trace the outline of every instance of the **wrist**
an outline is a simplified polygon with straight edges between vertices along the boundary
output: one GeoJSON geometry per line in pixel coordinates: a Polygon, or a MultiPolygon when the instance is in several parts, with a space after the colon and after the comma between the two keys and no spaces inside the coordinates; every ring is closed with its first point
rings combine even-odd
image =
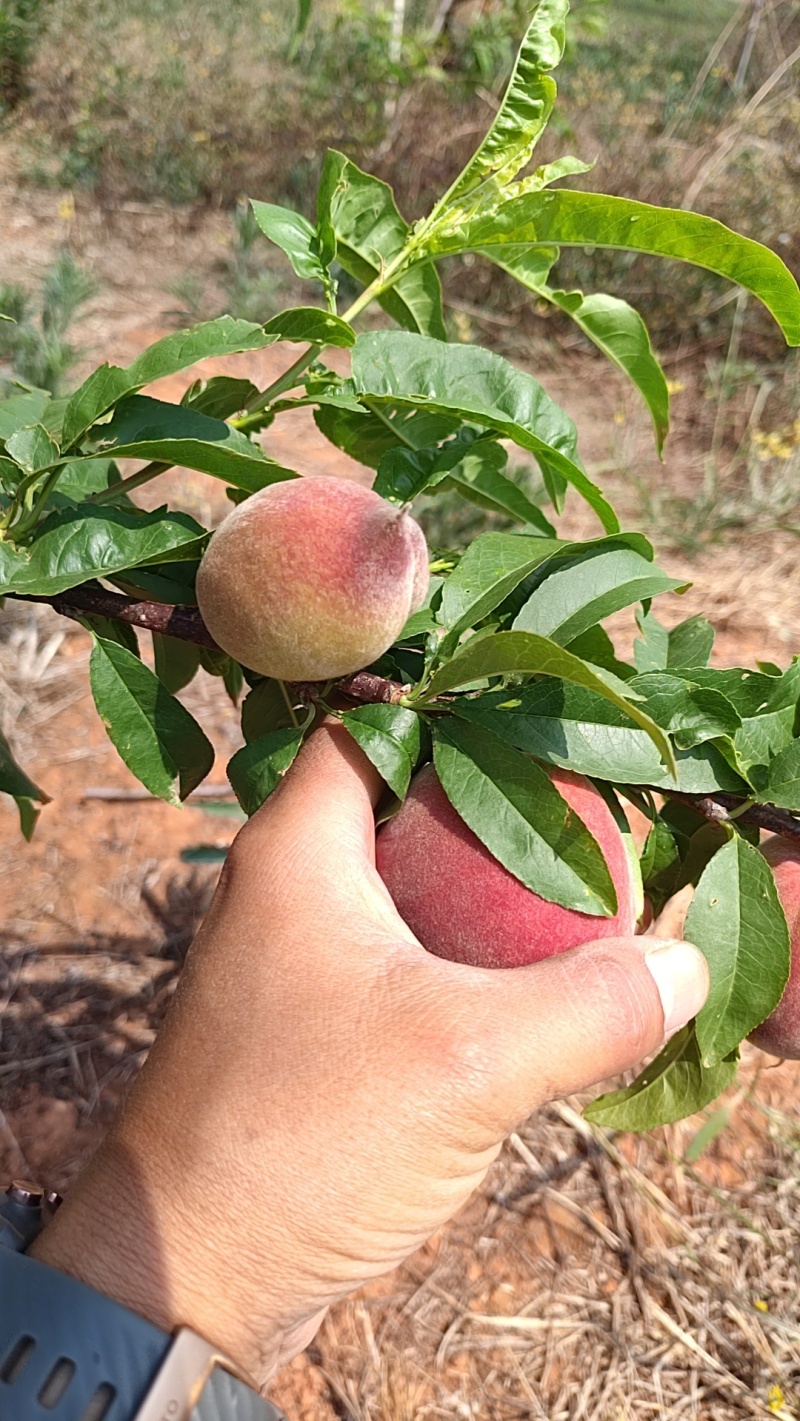
{"type": "Polygon", "coordinates": [[[224,1239],[194,1207],[179,1185],[160,1168],[148,1168],[149,1150],[135,1151],[112,1136],[101,1148],[74,1187],[61,1209],[30,1248],[31,1255],[97,1290],[170,1334],[187,1326],[218,1348],[265,1389],[278,1367],[308,1342],[318,1326],[318,1319],[290,1319],[285,1323],[255,1308],[239,1258],[225,1248],[224,1239]]]}

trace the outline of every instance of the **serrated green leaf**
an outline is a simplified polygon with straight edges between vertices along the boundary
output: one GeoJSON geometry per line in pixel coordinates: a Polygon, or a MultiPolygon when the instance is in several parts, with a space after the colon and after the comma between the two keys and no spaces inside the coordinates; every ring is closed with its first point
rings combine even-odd
{"type": "Polygon", "coordinates": [[[38,424],[17,429],[6,441],[6,452],[29,475],[45,470],[57,462],[60,453],[58,445],[52,440],[43,426],[38,424]]]}
{"type": "Polygon", "coordinates": [[[485,728],[450,718],[436,721],[432,727],[435,768],[446,794],[466,824],[507,870],[541,897],[575,911],[594,916],[613,916],[618,906],[614,884],[599,845],[578,816],[571,809],[541,767],[509,747],[485,728]]]}
{"type": "Polygon", "coordinates": [[[696,1030],[703,1066],[716,1066],[728,1056],[748,1034],[764,1021],[779,1001],[788,980],[790,964],[790,938],[786,918],[779,901],[772,872],[759,851],[737,835],[715,853],[700,878],[685,920],[684,937],[702,950],[709,964],[711,983],[708,999],[697,1018],[696,1030]]]}
{"type": "Polygon", "coordinates": [[[19,429],[25,426],[39,424],[51,399],[48,392],[36,390],[17,393],[0,402],[0,442],[5,442],[19,429]]]}
{"type": "Polygon", "coordinates": [[[152,671],[128,650],[116,643],[96,637],[90,660],[90,683],[96,707],[111,740],[126,765],[151,793],[171,804],[178,805],[208,774],[214,762],[213,746],[192,716],[166,689],[152,671]]]}
{"type": "Polygon", "coordinates": [[[103,577],[196,545],[205,535],[205,530],[186,514],[157,510],[151,513],[132,513],[116,508],[96,508],[86,504],[51,514],[40,526],[29,548],[22,552],[12,552],[8,545],[0,544],[0,593],[15,592],[25,595],[53,596],[92,578],[103,577]]]}
{"type": "Polygon", "coordinates": [[[760,801],[770,803],[777,807],[792,810],[800,810],[800,740],[795,740],[788,746],[779,752],[770,763],[766,784],[757,796],[760,801]]]}
{"type": "Polygon", "coordinates": [[[251,742],[236,753],[228,763],[227,772],[230,783],[243,810],[249,817],[256,812],[278,785],[295,758],[301,746],[304,732],[302,728],[293,727],[269,733],[251,742]]]}
{"type": "Polygon", "coordinates": [[[247,379],[222,375],[213,377],[207,381],[197,381],[183,396],[181,404],[215,419],[224,420],[245,409],[250,401],[258,396],[257,386],[247,379]]]}
{"type": "Polygon", "coordinates": [[[636,612],[636,620],[641,636],[634,641],[633,650],[634,660],[637,671],[641,674],[666,669],[669,652],[669,632],[650,609],[639,608],[636,612]]]}
{"type": "Polygon", "coordinates": [[[796,712],[794,705],[781,710],[763,712],[757,716],[744,718],[733,739],[736,756],[745,773],[758,766],[766,768],[774,757],[792,745],[796,712]]]}
{"type": "Polygon", "coordinates": [[[730,702],[742,717],[754,715],[767,706],[770,697],[775,688],[775,679],[755,671],[740,668],[720,669],[705,667],[670,668],[669,675],[695,687],[705,688],[719,692],[730,702]]]}
{"type": "Polygon", "coordinates": [[[242,705],[241,718],[242,732],[247,743],[251,743],[275,731],[296,728],[288,702],[289,694],[288,689],[282,689],[282,683],[272,678],[266,678],[259,681],[249,692],[242,705]]]}
{"type": "Polygon", "coordinates": [[[594,510],[607,532],[619,532],[619,523],[610,505],[577,463],[577,434],[572,420],[547,396],[538,382],[497,355],[477,347],[448,345],[424,336],[394,331],[379,331],[359,336],[353,349],[352,376],[356,394],[372,403],[423,408],[493,429],[533,453],[545,477],[549,472],[571,484],[594,510]]]}
{"type": "Polygon", "coordinates": [[[92,457],[107,458],[112,452],[115,458],[128,457],[152,460],[193,468],[224,480],[236,487],[252,492],[275,482],[297,477],[295,472],[267,458],[258,445],[223,421],[212,419],[196,410],[133,394],[119,403],[110,422],[101,428],[102,445],[92,457]]]}
{"type": "Polygon", "coordinates": [[[506,449],[495,441],[481,441],[451,473],[444,486],[453,488],[470,502],[481,508],[510,517],[520,524],[534,527],[545,537],[556,537],[556,531],[542,511],[514,481],[502,471],[507,461],[506,449]]]}
{"type": "Polygon", "coordinates": [[[568,292],[552,288],[547,281],[547,254],[543,263],[540,248],[482,249],[482,253],[543,300],[547,301],[567,314],[592,342],[625,373],[642,395],[652,419],[658,451],[662,452],[665,438],[669,430],[669,391],[663,371],[653,351],[647,327],[638,312],[625,301],[607,294],[585,294],[581,291],[568,292]]]}
{"type": "Polygon", "coordinates": [[[342,714],[341,718],[343,723],[397,797],[402,800],[406,796],[413,771],[420,756],[422,741],[422,730],[420,718],[415,712],[400,706],[375,704],[362,706],[342,714]]]}
{"type": "Polygon", "coordinates": [[[286,254],[296,275],[304,280],[316,280],[326,287],[329,278],[327,270],[321,259],[316,229],[303,215],[290,209],[274,204],[251,200],[251,205],[257,224],[265,235],[286,254]]]}
{"type": "Polygon", "coordinates": [[[513,623],[513,629],[533,632],[565,645],[595,624],[623,608],[661,593],[685,587],[685,582],[670,577],[634,550],[625,548],[604,551],[599,547],[587,551],[550,571],[528,599],[513,623]]]}
{"type": "Polygon", "coordinates": [[[568,0],[540,0],[519,50],[504,98],[488,132],[472,158],[443,199],[446,216],[475,189],[491,177],[499,186],[509,181],[529,162],[535,146],[549,119],[556,98],[556,85],[548,73],[559,64],[564,52],[566,18],[569,7],[568,0]]]}
{"type": "Polygon", "coordinates": [[[630,1086],[598,1097],[584,1112],[586,1120],[603,1127],[640,1132],[676,1122],[703,1109],[731,1083],[736,1075],[738,1058],[735,1054],[710,1069],[703,1068],[693,1025],[689,1024],[673,1036],[660,1053],[630,1086]]]}
{"type": "Polygon", "coordinates": [[[359,462],[377,470],[383,457],[388,451],[401,448],[424,449],[438,444],[455,433],[460,423],[459,419],[419,409],[382,410],[377,414],[362,407],[354,410],[333,405],[322,405],[314,410],[314,420],[321,433],[337,447],[359,462]]]}
{"type": "Polygon", "coordinates": [[[224,316],[166,336],[149,347],[127,369],[104,364],[93,372],[71,398],[64,413],[62,439],[63,448],[70,448],[105,414],[125,396],[156,380],[183,370],[206,358],[261,348],[273,342],[276,337],[266,334],[259,324],[224,316]]]}
{"type": "Polygon", "coordinates": [[[521,185],[516,194],[507,190],[494,206],[488,206],[453,235],[436,233],[434,255],[471,248],[498,249],[499,258],[506,243],[609,248],[637,252],[681,260],[721,275],[754,294],[775,317],[789,345],[800,345],[800,288],[785,264],[771,249],[733,232],[714,219],[691,212],[654,206],[624,198],[565,189],[526,192],[521,185]]]}
{"type": "Polygon", "coordinates": [[[436,672],[425,690],[425,697],[429,698],[488,677],[522,674],[553,676],[585,687],[618,706],[637,724],[646,731],[656,746],[668,770],[674,774],[676,767],[673,750],[668,738],[652,719],[613,688],[584,662],[548,639],[530,633],[510,631],[496,633],[484,638],[468,641],[454,657],[436,672]]]}
{"type": "Polygon", "coordinates": [[[697,614],[680,623],[669,631],[668,638],[667,669],[675,668],[706,667],[714,644],[715,630],[703,615],[697,614]]]}
{"type": "Polygon", "coordinates": [[[479,437],[473,429],[466,426],[457,430],[455,436],[440,446],[415,449],[399,446],[387,450],[381,457],[373,489],[388,501],[402,505],[429,491],[458,472],[470,457],[476,465],[481,462],[501,464],[507,460],[506,451],[491,437],[479,437]]]}
{"type": "Polygon", "coordinates": [[[741,718],[734,706],[720,690],[696,686],[669,673],[652,672],[634,677],[628,684],[630,690],[635,692],[652,718],[673,736],[679,749],[689,749],[704,742],[722,737],[733,737],[741,726],[741,718]]]}
{"type": "Polygon", "coordinates": [[[718,791],[741,793],[747,788],[713,744],[676,753],[677,779],[666,771],[657,747],[626,711],[592,691],[564,681],[549,678],[531,685],[459,699],[453,708],[458,715],[486,725],[507,742],[545,762],[619,784],[641,784],[657,789],[677,789],[688,794],[711,794],[718,791]]]}
{"type": "Polygon", "coordinates": [[[177,693],[192,681],[201,663],[201,650],[199,646],[158,632],[152,632],[155,672],[158,678],[170,693],[177,693]]]}
{"type": "Polygon", "coordinates": [[[314,307],[299,307],[286,310],[270,319],[264,326],[264,333],[279,341],[316,344],[349,349],[355,342],[355,333],[350,325],[339,317],[320,308],[314,307]]]}
{"type": "MultiPolygon", "coordinates": [[[[410,238],[410,229],[398,211],[391,188],[379,179],[362,171],[340,152],[328,150],[320,186],[330,197],[329,221],[335,235],[337,259],[344,270],[366,287],[382,275],[385,269],[402,251],[410,238]]],[[[389,289],[379,295],[378,300],[388,314],[404,328],[445,341],[447,337],[442,312],[441,285],[433,264],[417,263],[400,276],[389,289]]]]}
{"type": "Polygon", "coordinates": [[[441,614],[443,624],[454,635],[479,621],[496,607],[535,569],[554,556],[565,544],[559,540],[530,535],[513,535],[497,533],[488,533],[479,536],[470,544],[454,571],[446,581],[443,592],[441,614]]]}

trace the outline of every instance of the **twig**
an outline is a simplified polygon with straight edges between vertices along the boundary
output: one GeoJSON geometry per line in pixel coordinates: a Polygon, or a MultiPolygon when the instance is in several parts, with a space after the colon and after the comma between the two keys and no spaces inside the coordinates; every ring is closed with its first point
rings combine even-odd
{"type": "Polygon", "coordinates": [[[48,597],[42,596],[15,596],[17,600],[48,604],[61,615],[80,621],[87,615],[97,615],[190,642],[215,650],[219,648],[205,626],[198,608],[189,606],[174,606],[164,603],[136,600],[98,588],[77,587],[67,592],[48,597]]]}
{"type": "MultiPolygon", "coordinates": [[[[220,650],[207,629],[198,608],[135,600],[103,589],[83,586],[50,597],[13,595],[19,600],[50,605],[60,614],[79,621],[88,614],[100,615],[216,650],[220,650]]],[[[788,811],[763,804],[751,804],[742,811],[745,798],[722,792],[707,797],[660,789],[655,792],[688,805],[713,822],[727,823],[735,816],[737,822],[754,826],[800,842],[800,819],[788,811]]],[[[350,699],[364,703],[401,704],[411,687],[367,672],[361,671],[335,682],[336,690],[350,699]]],[[[320,683],[289,683],[300,699],[309,704],[320,696],[320,683]]],[[[630,787],[640,793],[654,788],[640,785],[630,787]]]]}
{"type": "MultiPolygon", "coordinates": [[[[800,842],[800,819],[788,811],[764,804],[751,804],[744,812],[737,813],[744,801],[741,797],[721,791],[712,796],[699,796],[676,791],[660,789],[656,792],[672,800],[686,804],[711,821],[722,824],[733,822],[746,824],[775,833],[800,842]]],[[[653,787],[631,786],[640,792],[653,787]]]]}

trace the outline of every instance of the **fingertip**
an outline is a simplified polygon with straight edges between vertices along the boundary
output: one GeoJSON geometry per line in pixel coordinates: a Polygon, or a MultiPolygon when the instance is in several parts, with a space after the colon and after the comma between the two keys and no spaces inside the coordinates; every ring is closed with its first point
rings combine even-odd
{"type": "Polygon", "coordinates": [[[708,995],[710,980],[707,961],[697,947],[683,940],[650,940],[645,955],[645,963],[657,987],[663,1011],[665,1035],[671,1035],[687,1024],[702,1008],[708,995]]]}

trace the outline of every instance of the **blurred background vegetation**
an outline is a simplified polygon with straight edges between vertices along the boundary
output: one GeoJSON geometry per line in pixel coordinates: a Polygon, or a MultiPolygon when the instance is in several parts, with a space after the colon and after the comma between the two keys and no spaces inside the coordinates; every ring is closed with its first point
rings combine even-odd
{"type": "MultiPolygon", "coordinates": [[[[310,213],[323,150],[334,145],[391,183],[407,217],[423,212],[473,149],[496,109],[530,8],[528,0],[187,0],[0,0],[0,113],[21,147],[23,175],[32,183],[93,190],[106,201],[128,198],[219,205],[234,210],[232,293],[245,309],[269,304],[270,289],[240,205],[243,194],[282,201],[310,213]]],[[[543,160],[569,148],[597,166],[581,181],[588,187],[709,212],[776,248],[795,270],[800,266],[800,67],[790,62],[800,39],[800,4],[791,0],[574,0],[568,55],[559,75],[561,100],[541,150],[543,160]]],[[[652,260],[567,252],[559,268],[564,283],[614,288],[644,310],[657,338],[668,329],[687,332],[687,310],[698,335],[704,333],[731,296],[729,287],[686,268],[677,282],[652,260]]],[[[471,300],[507,310],[520,296],[495,273],[480,267],[470,279],[471,300]]],[[[768,322],[748,321],[750,339],[776,340],[768,322]]]]}
{"type": "MultiPolygon", "coordinates": [[[[291,299],[284,260],[256,232],[245,196],[279,201],[313,215],[316,183],[325,147],[335,146],[393,185],[401,211],[411,220],[426,210],[472,152],[496,110],[530,11],[530,0],[0,0],[0,130],[15,146],[17,181],[109,206],[126,202],[179,204],[228,212],[229,234],[214,291],[193,268],[170,278],[175,320],[189,322],[227,311],[263,320],[291,299]]],[[[568,52],[558,75],[560,100],[536,161],[572,151],[596,166],[572,184],[704,212],[773,247],[796,273],[800,266],[800,2],[786,0],[573,0],[568,52]]],[[[565,250],[557,270],[561,284],[623,295],[644,314],[661,355],[698,360],[711,428],[704,432],[715,459],[724,437],[742,472],[775,466],[788,490],[781,503],[794,506],[800,461],[798,366],[766,312],[708,273],[626,254],[565,250]],[[731,437],[724,417],[737,400],[747,413],[731,437]]],[[[577,345],[574,329],[562,314],[542,309],[498,270],[467,256],[443,267],[453,339],[477,338],[512,357],[577,345]]],[[[21,323],[1,332],[0,351],[24,377],[56,388],[69,383],[69,321],[90,292],[66,253],[40,290],[0,289],[0,306],[21,323]]],[[[772,483],[756,502],[774,505],[772,483]]]]}

